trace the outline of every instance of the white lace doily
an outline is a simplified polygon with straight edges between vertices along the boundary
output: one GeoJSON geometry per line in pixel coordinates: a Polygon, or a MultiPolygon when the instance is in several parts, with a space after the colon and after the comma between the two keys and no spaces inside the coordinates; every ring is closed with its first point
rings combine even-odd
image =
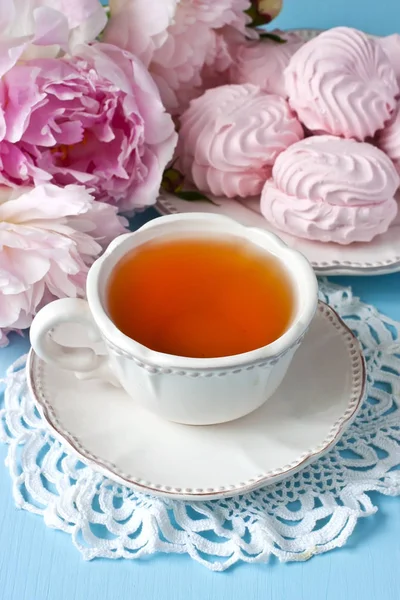
{"type": "Polygon", "coordinates": [[[240,497],[192,504],[150,497],[117,485],[83,464],[48,432],[34,405],[27,388],[23,358],[10,368],[5,383],[4,403],[0,405],[0,440],[10,445],[6,463],[12,477],[14,498],[18,507],[42,515],[47,526],[66,531],[86,560],[97,557],[118,558],[137,558],[157,552],[185,553],[213,570],[223,570],[238,561],[266,562],[271,554],[284,561],[298,561],[343,545],[351,534],[359,517],[369,516],[377,510],[368,495],[371,490],[394,496],[400,494],[400,326],[352,296],[351,291],[322,281],[321,298],[332,305],[357,335],[363,346],[367,363],[369,396],[355,422],[332,451],[301,472],[275,485],[240,497]]]}

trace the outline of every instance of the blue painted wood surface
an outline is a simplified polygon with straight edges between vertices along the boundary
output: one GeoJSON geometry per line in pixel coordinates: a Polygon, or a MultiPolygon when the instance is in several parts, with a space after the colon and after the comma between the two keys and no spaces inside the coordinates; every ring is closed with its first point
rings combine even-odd
{"type": "MultiPolygon", "coordinates": [[[[6,448],[0,445],[0,600],[324,600],[400,600],[400,500],[373,495],[373,500],[379,507],[377,514],[360,522],[347,545],[342,549],[314,558],[310,562],[283,565],[274,559],[267,565],[240,565],[223,574],[211,573],[185,556],[158,556],[140,561],[114,561],[98,560],[85,563],[73,546],[69,536],[47,528],[41,518],[15,508],[11,493],[11,482],[4,463],[6,448]]],[[[400,30],[400,0],[285,0],[285,9],[276,24],[282,28],[309,27],[324,28],[341,24],[354,25],[374,33],[387,34],[400,30]]],[[[400,320],[400,274],[372,278],[337,278],[341,284],[352,286],[355,293],[393,318],[400,320]]],[[[10,346],[0,352],[0,377],[12,361],[28,349],[28,341],[14,337],[10,346]]],[[[136,225],[152,216],[150,212],[137,219],[136,225]]]]}

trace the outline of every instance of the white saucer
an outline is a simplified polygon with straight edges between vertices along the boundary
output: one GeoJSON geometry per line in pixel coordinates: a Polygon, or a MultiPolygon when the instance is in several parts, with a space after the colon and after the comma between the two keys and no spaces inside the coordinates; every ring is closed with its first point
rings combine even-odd
{"type": "Polygon", "coordinates": [[[365,383],[364,363],[357,340],[332,309],[320,302],[317,314],[280,388],[266,404],[255,412],[240,420],[222,425],[195,427],[166,422],[141,408],[122,391],[100,381],[79,381],[72,373],[49,367],[31,351],[27,366],[29,384],[39,410],[57,437],[68,444],[83,461],[112,479],[140,491],[181,499],[200,500],[236,495],[267,485],[296,472],[325,453],[335,444],[354,418],[363,398],[365,383]]]}
{"type": "Polygon", "coordinates": [[[301,252],[310,262],[318,275],[380,275],[400,271],[400,215],[384,234],[378,236],[368,243],[355,243],[348,245],[317,242],[295,237],[279,231],[269,224],[261,214],[259,208],[260,202],[259,198],[245,200],[221,198],[217,198],[212,203],[204,200],[194,201],[185,201],[171,194],[163,193],[159,198],[155,207],[161,215],[192,212],[202,212],[226,215],[247,226],[251,226],[269,230],[275,233],[291,247],[301,252]]]}

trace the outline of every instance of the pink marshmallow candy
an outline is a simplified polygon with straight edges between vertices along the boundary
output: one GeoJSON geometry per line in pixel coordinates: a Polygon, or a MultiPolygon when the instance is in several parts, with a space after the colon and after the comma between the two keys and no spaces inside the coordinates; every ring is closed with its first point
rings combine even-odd
{"type": "Polygon", "coordinates": [[[396,76],[397,80],[400,86],[400,34],[393,34],[385,37],[377,38],[375,39],[381,47],[385,52],[391,64],[396,76]]]}
{"type": "Polygon", "coordinates": [[[307,129],[315,133],[326,133],[362,141],[372,136],[389,120],[396,105],[396,97],[399,93],[399,87],[389,59],[379,43],[369,38],[363,33],[354,29],[343,27],[338,27],[325,32],[301,47],[293,56],[285,72],[285,83],[289,98],[289,103],[307,129]]]}
{"type": "Polygon", "coordinates": [[[383,130],[379,131],[376,138],[376,142],[379,148],[386,153],[393,162],[400,175],[400,103],[394,115],[389,123],[387,123],[383,130]]]}
{"type": "Polygon", "coordinates": [[[303,45],[303,41],[289,41],[281,44],[271,40],[266,40],[259,42],[248,42],[239,46],[235,54],[235,59],[230,71],[230,82],[239,84],[250,83],[258,86],[264,91],[269,93],[287,97],[285,86],[284,72],[295,52],[303,45]]]}
{"type": "Polygon", "coordinates": [[[227,85],[208,90],[200,97],[192,101],[189,107],[182,115],[177,153],[178,159],[178,166],[187,178],[200,190],[215,196],[242,197],[254,196],[260,193],[265,182],[270,177],[273,164],[281,152],[303,138],[303,129],[284,99],[276,95],[267,95],[254,85],[227,85]]]}
{"type": "Polygon", "coordinates": [[[279,156],[273,168],[273,178],[265,184],[261,198],[261,212],[270,223],[280,230],[301,238],[343,244],[355,242],[369,242],[377,235],[385,232],[397,214],[397,204],[394,198],[395,193],[400,183],[400,179],[392,162],[382,151],[370,144],[325,135],[308,138],[293,145],[279,156]]]}

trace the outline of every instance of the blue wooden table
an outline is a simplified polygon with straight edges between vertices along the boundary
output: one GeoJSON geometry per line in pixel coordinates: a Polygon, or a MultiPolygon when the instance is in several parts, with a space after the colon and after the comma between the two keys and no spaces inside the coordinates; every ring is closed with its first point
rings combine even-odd
{"type": "MultiPolygon", "coordinates": [[[[0,445],[0,600],[279,600],[400,600],[400,499],[392,499],[373,494],[373,500],[379,507],[377,514],[359,523],[345,548],[313,558],[310,562],[284,565],[274,559],[267,565],[240,565],[223,574],[214,574],[185,556],[158,556],[139,561],[83,561],[67,535],[47,528],[41,518],[16,509],[11,494],[11,482],[4,463],[6,448],[0,445]]],[[[376,34],[388,34],[400,29],[400,0],[285,0],[285,8],[276,25],[284,28],[307,27],[323,28],[342,24],[353,25],[376,34]]],[[[400,321],[400,274],[372,278],[337,278],[338,283],[352,286],[355,294],[393,318],[400,321]]],[[[28,350],[28,341],[14,337],[10,346],[0,352],[0,376],[17,357],[28,350]]],[[[150,212],[136,220],[136,225],[152,216],[150,212]]]]}

